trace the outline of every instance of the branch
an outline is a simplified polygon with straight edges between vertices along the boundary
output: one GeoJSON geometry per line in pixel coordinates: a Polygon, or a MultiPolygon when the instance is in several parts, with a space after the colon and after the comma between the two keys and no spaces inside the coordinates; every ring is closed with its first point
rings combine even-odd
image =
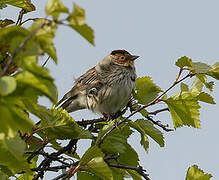
{"type": "Polygon", "coordinates": [[[48,168],[54,159],[54,158],[58,159],[58,155],[59,156],[64,153],[66,152],[71,153],[72,151],[73,146],[75,146],[78,140],[76,139],[72,139],[66,146],[60,149],[60,150],[49,155],[49,157],[45,157],[45,159],[41,162],[37,168],[40,168],[41,169],[35,176],[33,179],[34,180],[36,180],[40,178],[43,179],[44,173],[46,170],[44,169],[48,168]]]}
{"type": "Polygon", "coordinates": [[[24,15],[26,11],[23,9],[21,9],[21,12],[20,10],[18,18],[16,24],[17,25],[19,25],[19,27],[22,23],[21,24],[23,16],[24,15]]]}
{"type": "Polygon", "coordinates": [[[104,140],[115,128],[124,123],[131,117],[138,112],[139,112],[144,109],[148,107],[157,103],[159,99],[163,96],[170,90],[178,84],[183,81],[189,77],[191,77],[195,75],[196,74],[190,74],[190,73],[188,74],[180,80],[176,81],[173,81],[175,82],[160,95],[151,102],[139,108],[133,112],[122,121],[117,124],[117,126],[112,127],[110,130],[103,135],[98,144],[99,147],[103,142],[104,140]]]}
{"type": "Polygon", "coordinates": [[[82,119],[82,121],[76,121],[76,122],[78,125],[86,127],[87,125],[92,124],[99,122],[105,122],[106,120],[107,119],[103,117],[103,118],[94,119],[90,120],[86,120],[82,119]]]}
{"type": "Polygon", "coordinates": [[[134,170],[147,180],[150,180],[149,176],[148,178],[149,175],[145,173],[147,171],[145,170],[140,166],[137,167],[127,166],[119,164],[113,164],[107,163],[109,167],[110,166],[111,167],[123,169],[134,170]]]}
{"type": "Polygon", "coordinates": [[[161,122],[159,121],[155,121],[149,116],[145,117],[154,124],[160,127],[165,131],[167,132],[174,131],[174,129],[169,129],[168,126],[169,128],[168,124],[166,125],[161,124],[161,122]]]}
{"type": "Polygon", "coordinates": [[[7,71],[9,67],[17,55],[22,51],[29,40],[42,28],[46,25],[48,25],[48,23],[43,23],[30,34],[25,38],[25,39],[14,52],[10,57],[10,58],[7,62],[2,71],[0,74],[0,78],[1,77],[6,74],[7,71]]]}
{"type": "Polygon", "coordinates": [[[151,112],[147,112],[149,113],[147,114],[156,115],[161,112],[168,111],[169,111],[169,108],[165,108],[151,112]]]}
{"type": "Polygon", "coordinates": [[[50,58],[50,56],[48,56],[46,60],[43,64],[42,67],[44,67],[46,65],[50,58]]]}
{"type": "Polygon", "coordinates": [[[33,168],[30,170],[35,171],[53,171],[58,172],[60,170],[71,166],[71,164],[69,164],[65,165],[57,166],[45,168],[33,168]]]}

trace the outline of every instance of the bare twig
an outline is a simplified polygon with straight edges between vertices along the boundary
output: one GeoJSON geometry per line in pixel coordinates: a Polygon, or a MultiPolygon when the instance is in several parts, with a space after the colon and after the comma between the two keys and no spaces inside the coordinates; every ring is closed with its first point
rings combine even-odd
{"type": "Polygon", "coordinates": [[[43,144],[40,148],[35,151],[27,158],[27,162],[30,163],[31,163],[31,161],[34,157],[40,153],[40,150],[41,152],[44,148],[48,143],[49,142],[47,142],[43,144]]]}
{"type": "Polygon", "coordinates": [[[18,19],[16,23],[16,25],[19,25],[19,27],[22,23],[21,24],[24,13],[25,15],[25,10],[23,9],[21,9],[21,11],[19,13],[18,19]]]}
{"type": "Polygon", "coordinates": [[[134,170],[147,180],[150,180],[149,176],[148,178],[149,175],[145,173],[147,171],[145,170],[140,166],[137,167],[127,166],[119,164],[112,164],[108,163],[109,166],[112,167],[117,168],[130,170],[134,170]]]}
{"type": "Polygon", "coordinates": [[[53,171],[58,172],[60,170],[71,166],[71,164],[66,164],[68,165],[55,166],[42,169],[44,168],[33,168],[30,170],[35,171],[43,171],[41,170],[46,171],[53,171]]]}
{"type": "Polygon", "coordinates": [[[68,144],[68,145],[60,149],[60,150],[49,155],[49,157],[47,157],[41,162],[37,168],[41,168],[41,169],[35,176],[33,179],[34,180],[36,180],[40,178],[42,179],[44,175],[45,170],[46,172],[45,168],[48,168],[52,162],[53,160],[54,159],[50,157],[59,158],[57,157],[66,152],[71,153],[72,151],[73,146],[77,143],[78,140],[74,139],[72,139],[68,144]]]}
{"type": "Polygon", "coordinates": [[[43,64],[42,67],[44,67],[46,65],[50,58],[50,56],[48,56],[46,60],[43,64]]]}
{"type": "Polygon", "coordinates": [[[78,163],[80,162],[76,162],[76,164],[75,162],[73,166],[72,164],[72,167],[66,172],[65,172],[62,174],[53,179],[53,180],[57,180],[61,179],[65,180],[64,179],[72,177],[76,171],[77,171],[80,166],[78,163]]]}
{"type": "Polygon", "coordinates": [[[29,18],[24,21],[19,24],[22,25],[27,22],[30,21],[35,21],[39,19],[45,19],[43,18],[29,18]]]}
{"type": "Polygon", "coordinates": [[[148,117],[146,118],[154,124],[160,127],[165,131],[167,132],[174,131],[174,129],[170,129],[168,128],[169,126],[168,125],[164,125],[159,121],[154,121],[150,116],[146,116],[148,117]]]}
{"type": "Polygon", "coordinates": [[[169,108],[165,108],[151,112],[148,112],[148,114],[152,115],[156,115],[161,112],[168,111],[169,111],[169,108]]]}
{"type": "Polygon", "coordinates": [[[82,121],[76,121],[77,124],[81,126],[85,126],[91,124],[93,124],[99,122],[105,122],[106,120],[107,119],[103,117],[101,118],[89,120],[83,120],[82,118],[82,121]]]}

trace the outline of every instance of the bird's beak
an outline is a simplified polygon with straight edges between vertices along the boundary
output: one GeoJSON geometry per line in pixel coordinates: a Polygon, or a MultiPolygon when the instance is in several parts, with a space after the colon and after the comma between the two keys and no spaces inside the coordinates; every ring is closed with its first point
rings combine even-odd
{"type": "Polygon", "coordinates": [[[138,57],[139,59],[139,56],[133,55],[132,54],[129,58],[130,61],[133,61],[137,59],[138,57]]]}

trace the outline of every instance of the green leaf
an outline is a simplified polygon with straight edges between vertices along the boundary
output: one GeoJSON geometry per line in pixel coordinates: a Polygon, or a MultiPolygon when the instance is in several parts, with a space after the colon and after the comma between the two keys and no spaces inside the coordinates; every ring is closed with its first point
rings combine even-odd
{"type": "Polygon", "coordinates": [[[49,71],[47,68],[40,66],[37,64],[37,57],[35,56],[27,56],[29,57],[24,57],[22,61],[21,67],[26,70],[30,72],[36,76],[53,82],[53,78],[50,76],[49,71]]]}
{"type": "Polygon", "coordinates": [[[55,23],[53,22],[49,22],[48,20],[42,19],[38,19],[40,20],[35,21],[31,27],[30,26],[30,31],[32,32],[34,31],[43,24],[49,24],[42,27],[36,34],[36,38],[42,50],[46,52],[54,61],[56,63],[57,63],[57,59],[56,50],[54,46],[53,40],[55,36],[57,27],[55,23]]]}
{"type": "Polygon", "coordinates": [[[35,176],[27,173],[25,173],[16,178],[16,180],[32,180],[34,177],[35,176]]]}
{"type": "Polygon", "coordinates": [[[57,109],[51,109],[49,110],[42,106],[37,105],[33,103],[27,101],[26,100],[25,105],[29,111],[41,119],[41,122],[39,128],[40,128],[39,132],[46,134],[48,138],[65,139],[92,139],[93,137],[91,133],[87,130],[85,130],[78,125],[70,115],[66,111],[61,108],[57,109]]]}
{"type": "Polygon", "coordinates": [[[198,93],[202,92],[203,87],[203,83],[201,82],[199,78],[196,77],[194,81],[190,90],[190,92],[200,94],[198,93]]]}
{"type": "Polygon", "coordinates": [[[89,171],[96,175],[97,176],[103,179],[109,180],[113,180],[113,177],[111,169],[110,169],[104,160],[103,157],[96,157],[92,159],[87,163],[87,164],[89,171]]]}
{"type": "Polygon", "coordinates": [[[200,101],[211,104],[216,104],[212,96],[207,93],[203,92],[201,92],[197,97],[199,101],[200,101]]]}
{"type": "Polygon", "coordinates": [[[53,16],[54,19],[58,19],[58,18],[61,12],[62,13],[68,13],[68,8],[64,6],[62,2],[60,1],[62,0],[48,0],[47,5],[46,3],[46,8],[45,10],[47,15],[49,15],[53,16]]]}
{"type": "Polygon", "coordinates": [[[128,122],[130,126],[131,127],[137,130],[141,135],[141,140],[140,142],[142,146],[143,146],[147,153],[148,151],[149,153],[149,140],[144,130],[138,123],[131,121],[128,122]]]}
{"type": "MultiPolygon", "coordinates": [[[[25,40],[27,36],[31,35],[30,34],[30,31],[26,29],[19,26],[13,25],[15,26],[5,27],[7,28],[2,28],[0,32],[0,39],[1,39],[0,43],[0,47],[1,51],[0,54],[2,53],[3,57],[7,53],[13,54],[25,40]]],[[[22,49],[22,50],[16,57],[14,61],[17,65],[22,59],[22,57],[27,56],[35,55],[39,55],[39,44],[37,43],[35,38],[34,37],[30,39],[22,49]]]]}
{"type": "Polygon", "coordinates": [[[212,66],[212,68],[207,72],[207,76],[208,75],[218,80],[219,80],[219,62],[218,62],[216,63],[212,66]]]}
{"type": "Polygon", "coordinates": [[[6,96],[12,93],[16,88],[16,80],[12,77],[8,76],[4,76],[0,78],[0,95],[5,96],[6,96]]]}
{"type": "Polygon", "coordinates": [[[129,174],[130,174],[133,179],[134,180],[142,180],[141,175],[139,173],[134,170],[127,170],[129,174]]]}
{"type": "Polygon", "coordinates": [[[9,180],[8,176],[2,172],[1,171],[0,169],[0,180],[9,180]]]}
{"type": "Polygon", "coordinates": [[[73,10],[71,14],[67,17],[67,22],[68,20],[71,25],[77,25],[81,26],[81,25],[85,24],[85,20],[86,18],[84,9],[80,8],[77,4],[73,3],[73,10]]]}
{"type": "Polygon", "coordinates": [[[164,101],[167,103],[167,104],[171,114],[175,128],[180,127],[184,125],[191,126],[196,128],[200,128],[200,124],[199,115],[200,115],[199,110],[200,107],[197,101],[197,99],[192,93],[188,92],[180,92],[182,93],[178,93],[164,101]]]}
{"type": "Polygon", "coordinates": [[[101,180],[103,179],[96,176],[93,174],[86,172],[79,172],[81,171],[77,172],[77,179],[80,180],[101,180]]]}
{"type": "Polygon", "coordinates": [[[25,148],[25,144],[23,140],[19,137],[18,136],[6,138],[4,134],[2,133],[0,133],[0,165],[6,166],[14,173],[20,172],[23,171],[30,172],[29,166],[25,159],[23,157],[24,152],[25,148]]]}
{"type": "MultiPolygon", "coordinates": [[[[28,71],[24,71],[17,73],[15,77],[17,81],[17,83],[20,83],[20,85],[27,86],[28,86],[37,90],[42,94],[48,97],[52,102],[56,103],[57,99],[57,90],[52,80],[48,80],[47,78],[44,78],[34,74],[28,71]]],[[[42,70],[41,72],[43,72],[42,70]]]]}
{"type": "Polygon", "coordinates": [[[79,163],[80,163],[80,168],[81,168],[85,167],[86,170],[103,179],[113,179],[112,172],[108,166],[103,159],[104,155],[101,150],[102,149],[98,148],[95,144],[95,146],[90,147],[85,153],[81,159],[79,163]]]}
{"type": "Polygon", "coordinates": [[[136,85],[136,92],[134,92],[134,98],[137,99],[140,104],[147,104],[154,100],[158,95],[160,91],[161,92],[163,91],[157,86],[153,83],[150,77],[143,77],[141,78],[137,78],[136,85]]]}
{"type": "Polygon", "coordinates": [[[32,4],[30,0],[1,0],[1,4],[7,4],[21,8],[28,12],[34,11],[36,9],[34,5],[32,4]]]}
{"type": "Polygon", "coordinates": [[[164,147],[164,138],[162,132],[158,130],[158,129],[154,127],[153,123],[152,123],[148,120],[143,119],[139,119],[134,122],[137,123],[142,129],[145,133],[145,134],[149,135],[152,139],[160,145],[160,147],[164,147]]]}
{"type": "Polygon", "coordinates": [[[197,165],[192,165],[194,166],[189,167],[187,172],[186,179],[187,180],[209,180],[212,176],[213,175],[206,173],[206,174],[202,171],[204,170],[199,169],[197,165]]]}
{"type": "Polygon", "coordinates": [[[180,85],[181,92],[184,91],[189,91],[188,85],[182,82],[180,85]]]}
{"type": "Polygon", "coordinates": [[[191,67],[192,67],[192,60],[189,58],[185,56],[184,56],[180,58],[179,58],[175,64],[177,66],[181,68],[186,67],[184,66],[191,67]]]}
{"type": "Polygon", "coordinates": [[[210,89],[208,90],[212,92],[213,91],[213,87],[214,83],[213,81],[207,82],[207,78],[206,75],[202,74],[196,74],[196,78],[197,78],[204,84],[207,89],[210,89]]]}
{"type": "MultiPolygon", "coordinates": [[[[119,125],[119,129],[114,129],[104,140],[100,147],[104,151],[102,152],[106,152],[110,154],[117,154],[119,153],[118,163],[134,166],[137,166],[138,164],[138,156],[136,152],[127,142],[128,137],[132,134],[133,131],[126,125],[121,125],[120,127],[119,125]],[[130,158],[127,158],[128,157],[130,158]]],[[[97,140],[99,138],[98,136],[97,140]]],[[[98,143],[98,142],[99,141],[95,142],[98,143]]],[[[104,126],[103,128],[105,128],[104,126]]]]}
{"type": "Polygon", "coordinates": [[[93,29],[86,24],[80,25],[70,25],[72,24],[68,25],[71,27],[77,32],[90,43],[93,45],[95,45],[94,40],[94,33],[93,29]]]}
{"type": "Polygon", "coordinates": [[[13,20],[9,19],[3,19],[5,20],[0,20],[0,27],[2,28],[14,23],[15,23],[13,20]]]}
{"type": "Polygon", "coordinates": [[[0,115],[1,113],[0,120],[1,124],[0,128],[0,132],[5,132],[3,133],[8,134],[12,132],[16,132],[16,134],[18,130],[24,133],[28,131],[30,131],[33,126],[33,122],[29,119],[29,117],[27,113],[24,109],[19,106],[20,101],[19,98],[11,97],[2,97],[4,98],[0,98],[0,115]]]}
{"type": "MultiPolygon", "coordinates": [[[[9,176],[9,177],[14,175],[10,169],[6,166],[0,165],[0,172],[1,172],[6,175],[9,176]]],[[[1,179],[1,178],[0,177],[0,179],[1,179]]]]}
{"type": "MultiPolygon", "coordinates": [[[[111,171],[112,169],[113,176],[113,180],[124,180],[124,178],[129,178],[130,177],[124,169],[122,169],[110,167],[111,171]]],[[[115,162],[116,164],[116,161],[115,162]]]]}
{"type": "Polygon", "coordinates": [[[96,157],[104,157],[104,155],[100,148],[99,148],[95,145],[93,146],[92,146],[85,152],[80,161],[81,164],[85,164],[87,163],[91,160],[96,157]]]}
{"type": "Polygon", "coordinates": [[[204,63],[198,62],[196,63],[192,63],[192,70],[196,73],[207,73],[211,68],[212,67],[204,63]]]}

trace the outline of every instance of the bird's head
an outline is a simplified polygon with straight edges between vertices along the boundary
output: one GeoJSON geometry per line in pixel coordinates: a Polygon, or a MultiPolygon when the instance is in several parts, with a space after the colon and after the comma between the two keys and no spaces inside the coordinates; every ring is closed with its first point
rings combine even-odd
{"type": "Polygon", "coordinates": [[[110,56],[113,63],[118,65],[125,66],[129,66],[133,67],[134,65],[134,61],[140,56],[132,55],[127,51],[125,50],[115,50],[111,52],[110,56]]]}

